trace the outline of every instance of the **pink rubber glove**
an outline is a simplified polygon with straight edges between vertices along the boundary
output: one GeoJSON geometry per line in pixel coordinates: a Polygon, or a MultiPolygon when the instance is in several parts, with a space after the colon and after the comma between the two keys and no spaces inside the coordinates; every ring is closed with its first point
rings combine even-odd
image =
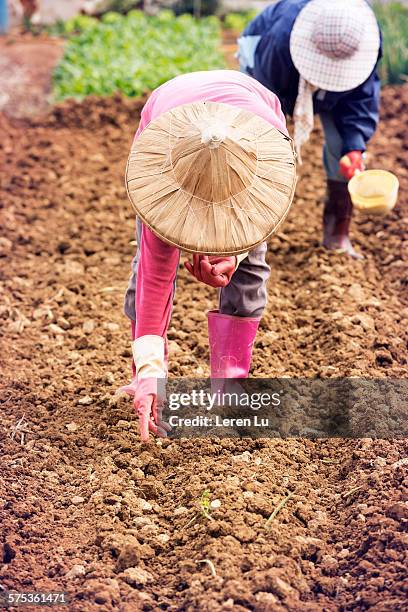
{"type": "Polygon", "coordinates": [[[162,420],[162,412],[164,400],[159,396],[157,385],[157,379],[153,378],[145,378],[135,384],[134,402],[134,406],[139,419],[139,424],[141,439],[144,443],[149,440],[149,431],[159,437],[166,437],[171,428],[167,423],[162,420]]]}
{"type": "Polygon", "coordinates": [[[348,180],[350,180],[357,173],[364,171],[365,167],[364,164],[363,155],[361,151],[352,151],[344,155],[340,160],[339,165],[341,174],[348,180]]]}
{"type": "Polygon", "coordinates": [[[198,280],[210,286],[218,288],[227,286],[231,280],[236,268],[237,261],[235,256],[228,257],[208,256],[197,254],[193,254],[193,265],[189,262],[185,262],[185,266],[190,273],[198,280]]]}

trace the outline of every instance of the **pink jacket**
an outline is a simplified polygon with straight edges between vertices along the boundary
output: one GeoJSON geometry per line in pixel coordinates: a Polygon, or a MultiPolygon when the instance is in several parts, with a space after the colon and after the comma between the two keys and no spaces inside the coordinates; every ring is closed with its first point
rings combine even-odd
{"type": "MultiPolygon", "coordinates": [[[[142,111],[139,126],[135,136],[135,140],[147,126],[161,114],[181,105],[198,101],[210,101],[224,103],[251,111],[262,117],[283,133],[288,134],[285,119],[277,96],[251,77],[240,72],[228,70],[216,70],[181,75],[169,81],[158,88],[152,93],[142,111]]],[[[164,337],[170,321],[173,297],[173,288],[179,261],[179,249],[167,244],[153,234],[147,227],[143,225],[141,240],[136,289],[136,317],[135,338],[147,335],[158,335],[164,337]]]]}

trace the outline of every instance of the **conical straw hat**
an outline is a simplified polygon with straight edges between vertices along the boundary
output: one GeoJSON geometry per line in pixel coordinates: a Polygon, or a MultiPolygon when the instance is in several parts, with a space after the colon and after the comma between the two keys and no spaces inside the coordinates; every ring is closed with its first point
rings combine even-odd
{"type": "Polygon", "coordinates": [[[250,112],[225,104],[210,102],[198,102],[177,107],[161,115],[147,127],[133,144],[126,169],[126,183],[129,197],[138,216],[161,239],[186,251],[215,255],[232,255],[246,252],[268,238],[277,228],[286,216],[293,198],[296,181],[295,159],[291,140],[265,120],[250,112]]]}

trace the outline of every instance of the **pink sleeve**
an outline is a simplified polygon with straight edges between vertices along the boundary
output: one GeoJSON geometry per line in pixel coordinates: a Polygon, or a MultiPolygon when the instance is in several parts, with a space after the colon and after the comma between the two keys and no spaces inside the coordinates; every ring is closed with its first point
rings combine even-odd
{"type": "MultiPolygon", "coordinates": [[[[174,286],[178,265],[180,253],[178,249],[167,244],[154,235],[152,231],[142,224],[141,240],[139,245],[140,253],[137,276],[135,301],[136,315],[135,338],[145,335],[156,335],[165,336],[171,316],[174,286]]],[[[152,120],[153,108],[157,93],[153,92],[142,110],[140,122],[134,139],[135,141],[152,120]]]]}
{"type": "Polygon", "coordinates": [[[170,246],[154,235],[152,231],[143,224],[140,245],[140,256],[138,266],[136,289],[136,325],[135,334],[136,338],[146,335],[158,335],[164,337],[170,322],[175,281],[179,262],[180,252],[178,248],[170,246]]]}

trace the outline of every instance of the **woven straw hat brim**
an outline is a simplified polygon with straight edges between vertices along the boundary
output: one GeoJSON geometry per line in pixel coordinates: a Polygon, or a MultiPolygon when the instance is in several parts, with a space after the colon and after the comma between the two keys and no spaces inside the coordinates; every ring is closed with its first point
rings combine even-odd
{"type": "Polygon", "coordinates": [[[300,12],[293,26],[290,39],[290,52],[294,65],[303,78],[317,88],[333,92],[340,92],[354,89],[360,85],[369,77],[377,62],[380,45],[380,33],[377,21],[374,13],[365,0],[356,1],[353,5],[358,7],[359,14],[366,25],[358,50],[351,58],[337,59],[328,57],[319,52],[312,41],[314,27],[321,17],[322,9],[327,8],[328,0],[312,0],[300,12]]]}
{"type": "Polygon", "coordinates": [[[287,214],[293,199],[296,183],[295,158],[291,139],[263,119],[250,112],[226,104],[210,102],[198,102],[177,107],[161,115],[147,127],[133,144],[128,160],[126,172],[126,185],[129,197],[137,215],[162,240],[187,252],[211,255],[236,255],[250,250],[268,238],[279,226],[287,214]],[[228,128],[228,135],[218,148],[211,149],[202,142],[202,129],[214,120],[228,128]]]}

